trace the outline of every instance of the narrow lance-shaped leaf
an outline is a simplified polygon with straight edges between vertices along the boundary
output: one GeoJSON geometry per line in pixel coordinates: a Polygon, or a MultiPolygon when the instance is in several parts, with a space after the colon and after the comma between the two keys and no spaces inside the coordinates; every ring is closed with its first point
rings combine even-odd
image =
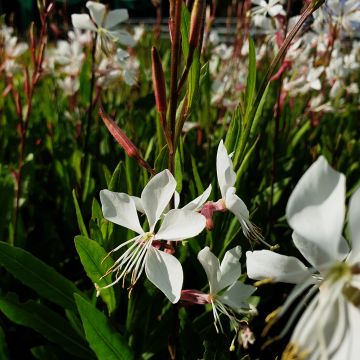
{"type": "Polygon", "coordinates": [[[4,332],[1,326],[0,328],[0,358],[4,360],[8,360],[9,359],[9,355],[7,346],[4,332]]]}
{"type": "Polygon", "coordinates": [[[31,328],[41,334],[48,340],[58,344],[66,351],[78,357],[86,359],[92,359],[93,357],[92,353],[88,348],[86,342],[75,332],[67,321],[59,315],[45,306],[31,300],[24,303],[20,303],[15,295],[13,294],[6,297],[0,297],[0,311],[5,314],[5,316],[15,323],[21,325],[31,328]]]}
{"type": "Polygon", "coordinates": [[[84,222],[80,207],[78,202],[76,194],[75,189],[73,189],[72,194],[75,208],[77,220],[80,232],[81,232],[81,234],[88,237],[88,232],[84,222]]]}
{"type": "Polygon", "coordinates": [[[21,282],[36,291],[41,296],[59,305],[64,308],[77,311],[73,298],[73,293],[81,294],[74,284],[57,272],[51,267],[28,252],[20,248],[10,246],[0,241],[0,264],[9,272],[21,282]]]}
{"type": "MultiPolygon", "coordinates": [[[[102,277],[114,263],[111,257],[106,257],[107,255],[106,251],[95,241],[82,236],[75,236],[75,246],[83,266],[87,275],[96,286],[100,288],[109,285],[112,281],[110,276],[102,277]]],[[[116,299],[113,287],[111,287],[100,291],[100,296],[107,305],[110,314],[116,309],[116,299]]]]}
{"type": "Polygon", "coordinates": [[[75,299],[82,321],[87,340],[90,346],[96,354],[99,360],[130,360],[134,358],[133,354],[126,341],[121,335],[112,329],[105,315],[86,300],[76,294],[75,295],[75,299]]]}

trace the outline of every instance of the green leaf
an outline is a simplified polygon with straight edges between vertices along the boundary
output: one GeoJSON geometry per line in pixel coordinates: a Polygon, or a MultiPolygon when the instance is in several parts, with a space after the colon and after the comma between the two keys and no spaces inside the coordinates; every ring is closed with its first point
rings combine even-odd
{"type": "Polygon", "coordinates": [[[25,303],[20,303],[14,293],[5,297],[0,297],[0,311],[14,323],[31,328],[39,333],[49,340],[60,345],[66,351],[76,356],[87,359],[93,358],[91,351],[88,348],[86,343],[72,328],[66,320],[56,313],[45,306],[34,301],[30,300],[25,303]]]}
{"type": "Polygon", "coordinates": [[[104,245],[104,241],[102,232],[101,232],[100,228],[97,224],[92,218],[89,223],[90,233],[90,238],[94,240],[101,245],[104,245]]]}
{"type": "Polygon", "coordinates": [[[82,175],[84,176],[82,198],[82,202],[85,202],[88,196],[91,186],[91,176],[92,160],[91,156],[89,156],[85,165],[85,173],[82,175]]]}
{"type": "MultiPolygon", "coordinates": [[[[97,242],[82,236],[75,236],[75,246],[80,258],[82,264],[88,277],[90,278],[92,282],[101,288],[112,283],[111,276],[107,276],[101,279],[101,278],[107,271],[107,270],[113,266],[114,262],[111,257],[106,257],[107,253],[97,242]]],[[[116,308],[116,299],[113,287],[111,287],[100,291],[100,296],[107,305],[109,314],[111,314],[116,308]]]]}
{"type": "Polygon", "coordinates": [[[89,237],[88,232],[85,225],[82,214],[80,208],[77,198],[76,193],[74,188],[72,192],[72,193],[75,209],[78,223],[79,229],[82,235],[89,237]]]}
{"type": "Polygon", "coordinates": [[[110,191],[123,192],[127,192],[127,188],[126,187],[124,166],[122,161],[120,161],[116,167],[111,177],[111,179],[108,188],[110,191]]]}
{"type": "Polygon", "coordinates": [[[183,174],[182,173],[182,163],[181,158],[180,151],[177,151],[175,155],[175,178],[177,183],[176,190],[176,191],[180,193],[182,189],[183,174]]]}
{"type": "Polygon", "coordinates": [[[1,326],[0,327],[0,359],[6,360],[10,359],[9,358],[8,350],[5,337],[5,334],[1,326]]]}
{"type": "Polygon", "coordinates": [[[184,2],[182,6],[181,19],[181,23],[180,30],[181,28],[182,41],[181,41],[184,58],[187,59],[189,51],[189,39],[190,19],[190,13],[185,4],[184,2]]]}
{"type": "Polygon", "coordinates": [[[264,105],[267,98],[267,96],[269,89],[269,84],[268,84],[264,91],[264,92],[261,98],[258,106],[255,113],[253,121],[251,127],[251,135],[254,135],[260,119],[260,114],[261,116],[264,105]]]}
{"type": "Polygon", "coordinates": [[[198,194],[202,194],[204,191],[204,187],[203,185],[200,177],[198,171],[195,158],[191,155],[192,169],[195,183],[198,194]]]}
{"type": "Polygon", "coordinates": [[[102,221],[103,217],[101,207],[99,203],[96,198],[93,198],[92,205],[92,212],[91,219],[100,221],[101,219],[102,221]]]}
{"type": "Polygon", "coordinates": [[[38,360],[57,360],[67,358],[67,354],[63,352],[60,348],[53,345],[45,345],[43,346],[38,346],[31,348],[31,354],[38,360]]]}
{"type": "Polygon", "coordinates": [[[246,114],[249,115],[252,108],[253,103],[255,94],[256,80],[256,52],[254,43],[251,37],[249,37],[249,55],[248,74],[245,94],[246,104],[246,114]]]}
{"type": "Polygon", "coordinates": [[[193,60],[189,73],[188,78],[188,111],[191,111],[194,101],[199,99],[199,93],[200,71],[200,56],[199,51],[195,48],[193,60]]]}
{"type": "Polygon", "coordinates": [[[134,358],[133,354],[126,341],[121,335],[113,330],[104,314],[83,298],[75,294],[75,300],[82,320],[85,333],[90,346],[97,356],[99,360],[129,360],[134,358]]]}
{"type": "Polygon", "coordinates": [[[160,172],[168,167],[168,148],[166,144],[161,150],[157,157],[156,157],[154,166],[156,172],[160,172]]]}
{"type": "Polygon", "coordinates": [[[76,311],[76,306],[73,299],[73,294],[76,293],[81,294],[74,284],[57,272],[52,268],[28,252],[20,248],[10,246],[0,241],[0,264],[9,272],[21,282],[36,291],[41,296],[67,309],[74,310],[76,311]]]}

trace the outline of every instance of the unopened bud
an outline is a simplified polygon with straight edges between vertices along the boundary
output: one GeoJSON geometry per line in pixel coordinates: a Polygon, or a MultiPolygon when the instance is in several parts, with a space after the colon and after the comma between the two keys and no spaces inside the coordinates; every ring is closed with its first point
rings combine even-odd
{"type": "Polygon", "coordinates": [[[163,113],[161,112],[166,112],[167,107],[166,102],[166,91],[164,74],[160,57],[156,48],[152,47],[151,53],[152,59],[152,73],[153,87],[155,95],[156,108],[158,112],[163,113]]]}
{"type": "Polygon", "coordinates": [[[203,19],[204,13],[204,9],[206,4],[206,0],[195,0],[191,14],[189,42],[190,47],[194,49],[198,46],[203,19]]]}
{"type": "Polygon", "coordinates": [[[121,146],[125,151],[129,157],[133,157],[138,163],[140,165],[147,169],[150,173],[154,175],[155,173],[151,167],[141,156],[137,148],[125,134],[117,125],[111,117],[107,115],[100,106],[99,113],[103,121],[111,134],[115,139],[121,146]]]}

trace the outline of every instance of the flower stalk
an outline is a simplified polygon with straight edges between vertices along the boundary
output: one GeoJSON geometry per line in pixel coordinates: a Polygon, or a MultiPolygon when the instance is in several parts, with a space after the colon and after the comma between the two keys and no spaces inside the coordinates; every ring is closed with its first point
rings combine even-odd
{"type": "Polygon", "coordinates": [[[54,9],[55,1],[51,1],[47,7],[39,6],[41,26],[40,34],[38,40],[39,46],[37,49],[37,42],[34,33],[34,23],[31,25],[29,34],[33,67],[33,71],[30,82],[29,70],[25,68],[25,74],[24,91],[27,104],[26,112],[24,115],[24,108],[21,102],[21,97],[19,93],[14,87],[12,81],[12,77],[7,77],[7,80],[12,89],[12,95],[18,118],[18,124],[20,141],[18,159],[18,167],[16,177],[16,194],[14,216],[13,224],[14,228],[14,233],[13,238],[9,240],[10,244],[13,245],[17,238],[18,230],[18,221],[20,210],[20,201],[22,194],[23,168],[25,160],[27,133],[30,120],[30,116],[32,112],[32,103],[35,89],[39,81],[41,76],[45,50],[47,42],[47,29],[48,31],[47,21],[51,13],[54,9]]]}

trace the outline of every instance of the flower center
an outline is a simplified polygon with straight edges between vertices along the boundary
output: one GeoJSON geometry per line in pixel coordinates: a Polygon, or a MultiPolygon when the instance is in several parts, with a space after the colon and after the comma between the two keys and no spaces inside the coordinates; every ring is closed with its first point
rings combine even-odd
{"type": "Polygon", "coordinates": [[[155,234],[152,232],[146,232],[141,238],[141,242],[145,244],[146,243],[152,240],[153,239],[155,234]]]}
{"type": "Polygon", "coordinates": [[[330,269],[329,273],[327,277],[331,282],[336,282],[340,280],[340,279],[345,280],[350,280],[352,276],[352,272],[351,268],[347,263],[343,262],[339,262],[330,268],[330,269]]]}

